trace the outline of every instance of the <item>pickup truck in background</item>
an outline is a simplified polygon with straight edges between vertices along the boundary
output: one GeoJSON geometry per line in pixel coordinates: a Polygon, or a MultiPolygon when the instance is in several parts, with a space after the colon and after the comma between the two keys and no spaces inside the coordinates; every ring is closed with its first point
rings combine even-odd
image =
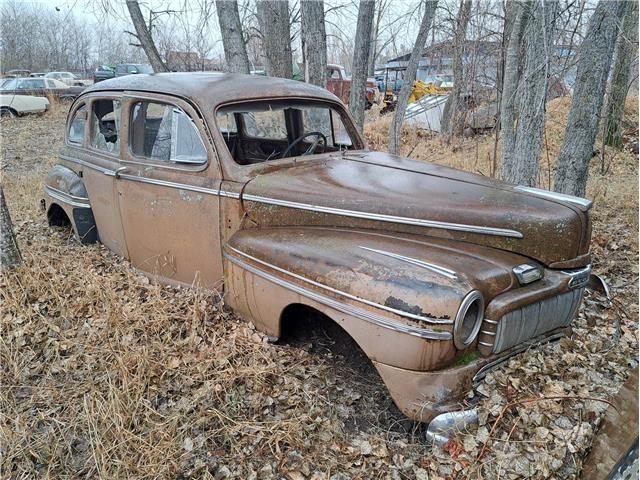
{"type": "MultiPolygon", "coordinates": [[[[332,93],[338,97],[346,104],[348,105],[351,85],[351,77],[347,75],[343,66],[335,64],[327,64],[327,89],[332,93]]],[[[379,92],[375,78],[368,78],[366,92],[367,103],[366,108],[370,108],[374,103],[378,103],[379,99],[379,92]]]]}

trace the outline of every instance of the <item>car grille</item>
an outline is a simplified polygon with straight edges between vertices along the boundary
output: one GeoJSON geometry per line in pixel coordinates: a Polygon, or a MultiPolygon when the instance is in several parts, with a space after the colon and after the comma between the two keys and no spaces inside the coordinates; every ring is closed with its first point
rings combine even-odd
{"type": "Polygon", "coordinates": [[[579,306],[584,292],[584,288],[580,288],[537,302],[533,303],[507,313],[497,321],[486,320],[490,325],[483,325],[480,344],[485,351],[490,349],[490,353],[497,354],[521,343],[555,329],[569,326],[574,317],[579,306]]]}

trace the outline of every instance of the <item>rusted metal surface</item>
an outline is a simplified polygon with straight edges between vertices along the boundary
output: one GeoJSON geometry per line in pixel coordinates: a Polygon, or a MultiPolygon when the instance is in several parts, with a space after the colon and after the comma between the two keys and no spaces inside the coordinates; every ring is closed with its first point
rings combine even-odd
{"type": "MultiPolygon", "coordinates": [[[[74,144],[67,142],[45,185],[46,210],[58,205],[74,223],[74,212],[80,208],[92,213],[101,242],[150,276],[162,282],[223,288],[228,305],[271,337],[279,336],[282,311],[292,304],[305,304],[327,315],[345,329],[372,360],[401,410],[414,419],[427,421],[439,413],[458,407],[478,371],[518,349],[519,345],[497,355],[478,342],[488,343],[505,314],[571,291],[570,274],[561,272],[589,265],[590,222],[587,211],[574,204],[530,193],[474,174],[367,150],[346,109],[335,96],[323,89],[283,79],[223,74],[161,74],[128,76],[105,81],[88,88],[72,107],[69,120],[83,103],[91,113],[93,103],[103,99],[119,100],[119,142],[111,153],[91,147],[94,124],[87,122],[83,141],[74,144]],[[326,105],[338,112],[353,143],[352,150],[266,161],[248,166],[235,163],[216,122],[216,109],[245,101],[284,101],[295,99],[296,105],[326,105]],[[133,155],[128,133],[134,105],[141,100],[171,104],[190,117],[205,147],[207,162],[196,165],[157,161],[133,155]],[[541,268],[545,277],[521,287],[512,268],[525,263],[541,268]],[[465,299],[481,298],[481,315],[466,315],[465,299]],[[475,319],[485,315],[477,337],[472,337],[475,319]],[[451,369],[454,362],[477,357],[469,363],[451,369]],[[470,342],[453,340],[469,331],[470,342]]],[[[535,342],[557,335],[556,323],[542,323],[517,342],[535,342]]]]}
{"type": "Polygon", "coordinates": [[[609,406],[599,430],[596,434],[589,454],[584,462],[581,476],[582,480],[589,480],[637,478],[638,470],[637,466],[638,462],[637,455],[639,415],[638,394],[638,367],[636,367],[628,379],[612,400],[613,406],[609,406]],[[623,458],[635,443],[635,467],[633,463],[634,459],[630,459],[627,471],[621,469],[624,474],[613,469],[623,458]]]}

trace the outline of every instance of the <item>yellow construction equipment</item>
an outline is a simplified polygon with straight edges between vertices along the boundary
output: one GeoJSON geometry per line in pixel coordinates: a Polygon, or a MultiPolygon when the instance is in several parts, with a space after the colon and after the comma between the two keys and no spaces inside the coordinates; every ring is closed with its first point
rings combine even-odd
{"type": "Polygon", "coordinates": [[[443,95],[449,93],[449,89],[436,86],[433,82],[426,83],[419,80],[415,80],[413,84],[413,89],[408,101],[409,104],[413,103],[424,96],[429,95],[443,95]]]}
{"type": "MultiPolygon", "coordinates": [[[[408,100],[408,104],[412,104],[421,98],[427,95],[445,95],[449,93],[451,89],[446,87],[440,87],[431,82],[426,83],[420,80],[413,81],[413,89],[408,100]]],[[[397,102],[397,96],[391,89],[387,89],[384,94],[382,113],[394,110],[397,102]]]]}

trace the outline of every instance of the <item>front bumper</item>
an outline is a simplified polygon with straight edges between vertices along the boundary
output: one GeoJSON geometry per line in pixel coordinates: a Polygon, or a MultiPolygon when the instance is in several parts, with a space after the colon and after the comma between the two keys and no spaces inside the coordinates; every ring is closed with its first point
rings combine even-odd
{"type": "Polygon", "coordinates": [[[468,407],[465,403],[465,398],[489,372],[516,355],[536,345],[556,341],[570,333],[572,329],[568,327],[554,330],[542,336],[527,341],[499,354],[488,357],[481,357],[461,366],[434,371],[425,372],[402,369],[373,361],[376,368],[397,406],[407,417],[420,422],[429,422],[439,415],[445,413],[460,410],[468,407]]]}

